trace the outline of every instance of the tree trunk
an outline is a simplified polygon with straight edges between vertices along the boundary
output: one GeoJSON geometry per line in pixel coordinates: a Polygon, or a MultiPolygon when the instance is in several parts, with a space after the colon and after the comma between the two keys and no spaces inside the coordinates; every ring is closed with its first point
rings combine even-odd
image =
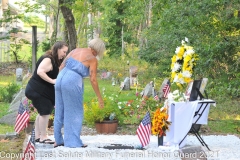
{"type": "Polygon", "coordinates": [[[70,8],[66,7],[66,5],[64,1],[65,0],[59,0],[60,9],[61,9],[66,25],[68,31],[69,47],[69,51],[70,51],[76,48],[77,36],[75,26],[75,21],[74,17],[72,13],[72,10],[70,8]]]}

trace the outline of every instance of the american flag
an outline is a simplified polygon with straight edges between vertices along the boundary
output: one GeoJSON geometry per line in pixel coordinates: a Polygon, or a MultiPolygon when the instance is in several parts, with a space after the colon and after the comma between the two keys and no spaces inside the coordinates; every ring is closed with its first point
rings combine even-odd
{"type": "Polygon", "coordinates": [[[15,127],[15,132],[16,132],[18,133],[26,127],[27,127],[29,120],[29,111],[28,113],[27,109],[25,109],[21,101],[19,108],[18,113],[16,120],[15,127]]]}
{"type": "Polygon", "coordinates": [[[30,139],[28,143],[22,159],[23,160],[34,160],[35,158],[35,131],[33,128],[32,133],[30,139]]]}
{"type": "Polygon", "coordinates": [[[159,99],[158,95],[156,94],[154,97],[154,98],[157,102],[159,99]]]}
{"type": "Polygon", "coordinates": [[[145,116],[141,122],[136,132],[140,141],[142,145],[142,147],[146,146],[150,141],[151,127],[151,119],[150,114],[148,111],[145,116]]]}
{"type": "Polygon", "coordinates": [[[164,86],[163,91],[164,95],[163,96],[165,99],[167,97],[169,92],[170,92],[170,81],[168,80],[167,84],[164,86]]]}

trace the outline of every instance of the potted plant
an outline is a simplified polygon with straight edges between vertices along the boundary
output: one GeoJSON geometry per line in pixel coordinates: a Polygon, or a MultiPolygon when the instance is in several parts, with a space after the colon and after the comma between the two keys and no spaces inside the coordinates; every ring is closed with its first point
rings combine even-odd
{"type": "Polygon", "coordinates": [[[52,125],[53,126],[54,119],[54,115],[55,109],[53,109],[52,113],[50,115],[48,123],[48,127],[49,129],[52,125]]]}
{"type": "Polygon", "coordinates": [[[96,99],[92,100],[92,101],[85,104],[84,105],[84,118],[86,125],[91,126],[95,126],[96,129],[98,133],[107,133],[105,134],[112,133],[116,133],[117,128],[119,123],[121,123],[122,122],[121,117],[121,113],[118,107],[116,102],[112,99],[106,98],[104,100],[104,108],[100,108],[96,99]]]}

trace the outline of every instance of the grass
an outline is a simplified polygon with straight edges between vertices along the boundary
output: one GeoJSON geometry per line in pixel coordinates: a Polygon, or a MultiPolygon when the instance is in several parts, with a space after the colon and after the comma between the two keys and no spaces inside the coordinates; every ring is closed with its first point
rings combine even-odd
{"type": "MultiPolygon", "coordinates": [[[[5,154],[10,154],[14,156],[14,152],[16,156],[17,155],[18,155],[24,151],[22,151],[23,145],[23,143],[25,139],[25,135],[26,136],[24,132],[21,132],[18,136],[17,138],[9,139],[4,139],[0,140],[0,151],[5,154]]],[[[13,159],[20,159],[15,157],[14,157],[13,159]]],[[[1,157],[4,159],[7,157],[1,157]]],[[[11,158],[6,158],[9,159],[11,158]]]]}
{"type": "Polygon", "coordinates": [[[212,133],[231,134],[239,134],[240,136],[240,121],[238,120],[209,120],[208,123],[209,128],[210,128],[212,133]]]}
{"type": "Polygon", "coordinates": [[[12,75],[8,76],[10,75],[6,76],[7,75],[1,75],[0,78],[0,87],[2,87],[6,86],[10,83],[15,81],[16,79],[16,77],[13,73],[12,75]]]}
{"type": "MultiPolygon", "coordinates": [[[[8,112],[9,107],[9,103],[4,102],[0,102],[0,118],[7,114],[8,112]]],[[[0,132],[1,132],[1,131],[0,130],[0,132]]]]}
{"type": "MultiPolygon", "coordinates": [[[[110,80],[99,80],[99,88],[102,94],[104,90],[104,95],[101,96],[116,96],[116,94],[119,98],[119,101],[126,101],[131,99],[135,99],[135,89],[126,90],[122,90],[120,93],[120,89],[119,85],[112,86],[110,80]]],[[[85,78],[87,79],[84,79],[84,102],[86,102],[90,101],[94,98],[96,97],[94,90],[92,88],[89,78],[85,78]]]]}
{"type": "Polygon", "coordinates": [[[0,124],[0,129],[1,127],[0,134],[6,134],[7,132],[11,133],[9,132],[14,132],[14,126],[9,125],[5,124],[0,124]]]}

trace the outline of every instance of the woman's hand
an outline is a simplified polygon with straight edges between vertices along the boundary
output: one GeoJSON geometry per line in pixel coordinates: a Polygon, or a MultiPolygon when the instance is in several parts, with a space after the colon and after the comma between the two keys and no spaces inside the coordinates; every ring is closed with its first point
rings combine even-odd
{"type": "Polygon", "coordinates": [[[98,100],[99,104],[99,106],[100,108],[104,108],[104,104],[103,100],[98,100]]]}

